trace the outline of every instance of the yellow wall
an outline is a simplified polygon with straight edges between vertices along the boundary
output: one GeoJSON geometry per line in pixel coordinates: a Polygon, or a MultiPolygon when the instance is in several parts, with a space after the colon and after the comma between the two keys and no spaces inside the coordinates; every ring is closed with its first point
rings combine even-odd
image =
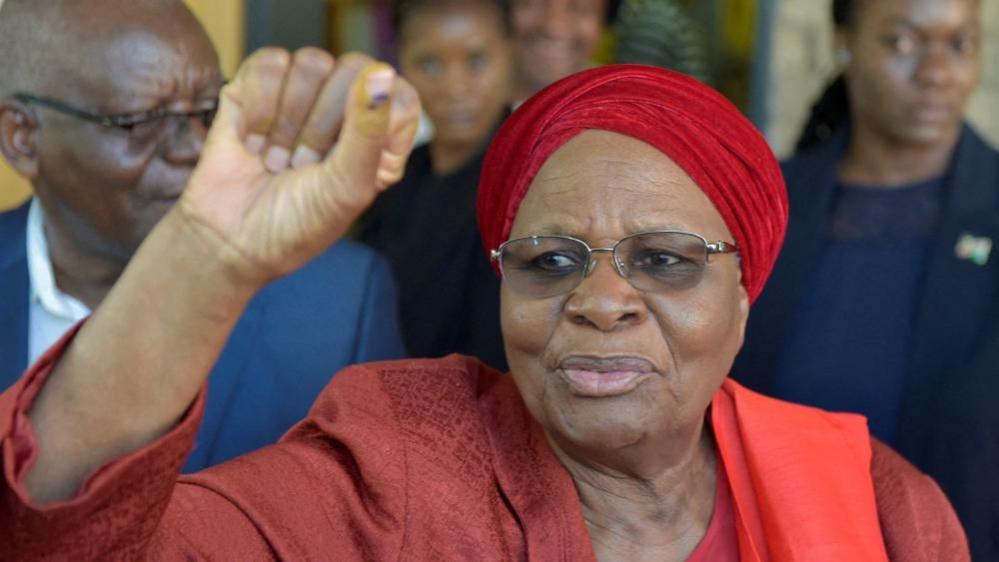
{"type": "Polygon", "coordinates": [[[245,0],[187,0],[188,4],[204,25],[218,50],[224,75],[228,78],[232,77],[244,55],[244,42],[245,19],[244,14],[245,0]]]}
{"type": "Polygon", "coordinates": [[[29,196],[30,192],[28,184],[19,177],[4,163],[0,163],[0,210],[8,209],[17,206],[29,196]]]}
{"type": "MultiPolygon", "coordinates": [[[[217,48],[225,76],[232,77],[243,55],[244,37],[244,0],[187,0],[189,5],[203,23],[217,48]]],[[[0,210],[14,207],[26,199],[30,193],[29,185],[15,174],[0,157],[0,210]]],[[[0,0],[0,11],[4,1],[0,0]]]]}

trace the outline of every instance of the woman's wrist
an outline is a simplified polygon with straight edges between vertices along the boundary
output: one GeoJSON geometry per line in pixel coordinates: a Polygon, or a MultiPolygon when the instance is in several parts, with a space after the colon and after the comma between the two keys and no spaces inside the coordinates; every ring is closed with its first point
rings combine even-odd
{"type": "Polygon", "coordinates": [[[163,236],[172,240],[170,247],[180,249],[175,258],[185,265],[198,267],[202,281],[214,281],[215,286],[230,290],[234,296],[243,295],[251,297],[257,292],[270,280],[269,273],[200,217],[196,211],[191,210],[183,198],[164,218],[159,227],[164,230],[163,236]]]}

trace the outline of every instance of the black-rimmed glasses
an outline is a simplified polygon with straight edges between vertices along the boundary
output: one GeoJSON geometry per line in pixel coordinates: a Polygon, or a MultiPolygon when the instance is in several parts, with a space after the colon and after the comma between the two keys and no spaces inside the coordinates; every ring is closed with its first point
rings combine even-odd
{"type": "Polygon", "coordinates": [[[186,121],[197,118],[206,128],[210,128],[218,109],[218,98],[205,102],[202,107],[188,111],[176,111],[161,107],[153,110],[128,114],[108,115],[100,114],[76,107],[58,100],[26,93],[16,93],[13,97],[22,103],[37,105],[82,120],[95,123],[110,128],[119,129],[138,141],[151,140],[159,137],[170,120],[186,121]]]}
{"type": "Polygon", "coordinates": [[[592,272],[596,264],[593,253],[606,252],[611,254],[614,266],[619,274],[638,290],[650,292],[666,292],[683,290],[695,286],[700,280],[712,254],[737,253],[736,245],[723,241],[709,242],[700,235],[681,231],[653,231],[635,234],[621,239],[611,247],[593,248],[581,240],[567,236],[533,236],[509,240],[491,252],[492,259],[498,261],[504,280],[512,291],[533,298],[546,298],[571,292],[592,272]]]}

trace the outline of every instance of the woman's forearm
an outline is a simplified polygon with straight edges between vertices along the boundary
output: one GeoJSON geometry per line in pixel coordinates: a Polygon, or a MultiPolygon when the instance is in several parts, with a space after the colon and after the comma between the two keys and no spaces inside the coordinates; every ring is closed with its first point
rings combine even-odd
{"type": "Polygon", "coordinates": [[[189,406],[213,366],[234,325],[257,288],[233,275],[231,264],[240,257],[227,254],[227,247],[207,228],[186,217],[180,209],[174,209],[148,237],[112,291],[73,341],[29,413],[38,441],[38,458],[24,482],[35,500],[45,502],[70,498],[92,471],[110,460],[149,444],[172,427],[189,406]]]}

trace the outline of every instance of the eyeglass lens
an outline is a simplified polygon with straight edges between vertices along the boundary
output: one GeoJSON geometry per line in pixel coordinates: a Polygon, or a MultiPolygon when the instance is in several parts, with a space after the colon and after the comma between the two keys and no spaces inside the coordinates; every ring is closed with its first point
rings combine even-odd
{"type": "MultiPolygon", "coordinates": [[[[625,279],[638,290],[653,292],[670,292],[691,288],[701,280],[707,260],[706,242],[695,234],[676,232],[654,232],[634,235],[621,240],[614,248],[614,265],[625,279]]],[[[514,240],[503,246],[500,256],[500,266],[505,280],[513,291],[533,298],[545,298],[569,292],[581,283],[591,269],[592,253],[585,243],[568,237],[552,236],[541,236],[514,240]]]]}
{"type": "Polygon", "coordinates": [[[197,119],[206,130],[210,128],[218,109],[214,108],[180,113],[165,113],[140,120],[122,126],[133,140],[140,143],[152,142],[160,138],[168,131],[176,131],[180,128],[188,126],[191,119],[197,119]]]}

